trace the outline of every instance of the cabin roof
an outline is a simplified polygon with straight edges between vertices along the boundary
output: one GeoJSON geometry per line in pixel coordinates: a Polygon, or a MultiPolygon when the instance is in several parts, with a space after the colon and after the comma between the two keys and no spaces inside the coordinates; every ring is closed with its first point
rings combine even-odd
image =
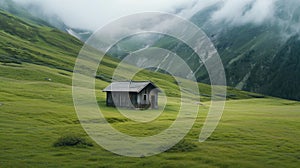
{"type": "Polygon", "coordinates": [[[133,92],[138,93],[140,92],[149,85],[151,84],[152,85],[156,88],[158,88],[158,87],[154,85],[151,81],[129,81],[125,82],[114,82],[112,83],[103,90],[103,92],[133,92]]]}

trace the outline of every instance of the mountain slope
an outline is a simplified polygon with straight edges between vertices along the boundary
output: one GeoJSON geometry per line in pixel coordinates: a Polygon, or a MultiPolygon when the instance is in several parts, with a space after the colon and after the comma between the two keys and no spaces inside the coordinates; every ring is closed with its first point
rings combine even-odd
{"type": "MultiPolygon", "coordinates": [[[[276,2],[274,18],[258,24],[252,23],[235,24],[225,20],[217,21],[212,19],[213,14],[221,8],[224,2],[219,2],[200,11],[191,18],[191,21],[200,27],[204,31],[214,44],[221,58],[226,72],[227,80],[227,85],[242,90],[266,94],[272,96],[296,100],[300,100],[300,95],[299,70],[298,61],[300,57],[298,53],[299,43],[300,4],[299,1],[292,0],[288,2],[281,0],[276,2]]],[[[192,49],[176,39],[169,37],[158,35],[154,35],[143,40],[137,36],[124,39],[112,48],[109,53],[115,57],[121,59],[135,51],[150,47],[160,47],[172,51],[178,55],[189,64],[199,82],[210,83],[209,77],[203,64],[195,54],[192,49]]],[[[141,59],[135,61],[141,63],[146,62],[149,60],[141,59]]],[[[248,6],[243,13],[247,12],[251,6],[248,6]]]]}
{"type": "Polygon", "coordinates": [[[13,15],[23,19],[25,21],[29,23],[35,24],[38,25],[52,27],[50,24],[43,20],[33,16],[27,10],[21,6],[17,4],[11,0],[1,0],[0,3],[0,9],[1,9],[8,12],[9,13],[13,14],[13,15]]]}
{"type": "MultiPolygon", "coordinates": [[[[222,60],[226,72],[227,80],[227,85],[243,90],[265,94],[278,97],[296,100],[300,100],[300,95],[299,70],[298,61],[300,58],[299,51],[299,43],[300,3],[297,1],[278,1],[276,4],[275,15],[273,19],[259,24],[253,23],[236,24],[226,21],[216,21],[212,19],[213,14],[221,8],[222,8],[223,2],[217,3],[200,11],[191,18],[191,21],[200,27],[204,31],[214,44],[222,60]]],[[[111,49],[110,54],[118,58],[122,58],[134,51],[152,46],[159,47],[172,51],[178,55],[189,64],[199,82],[210,83],[209,77],[203,64],[195,54],[192,49],[176,39],[169,37],[152,36],[156,41],[147,42],[148,40],[143,41],[138,38],[131,37],[122,41],[111,49]],[[135,42],[141,46],[131,45],[135,42]]],[[[147,62],[147,60],[138,60],[135,62],[147,62]]],[[[248,10],[246,7],[244,14],[248,10]]]]}
{"type": "Polygon", "coordinates": [[[1,0],[0,3],[0,9],[1,9],[16,16],[29,23],[35,24],[37,25],[51,27],[56,28],[64,32],[66,32],[75,37],[83,41],[85,41],[91,36],[92,32],[93,31],[79,29],[70,27],[65,24],[58,16],[53,15],[50,16],[46,14],[45,13],[40,7],[33,4],[26,5],[24,6],[14,2],[13,0],[1,0]]]}
{"type": "MultiPolygon", "coordinates": [[[[5,63],[13,63],[18,64],[27,63],[45,66],[56,69],[64,70],[68,72],[72,72],[75,64],[75,60],[83,44],[83,43],[74,37],[71,36],[52,27],[41,26],[27,23],[19,18],[0,10],[0,55],[0,62],[5,63]]],[[[170,91],[169,95],[179,95],[171,88],[178,88],[173,78],[165,74],[155,73],[148,71],[143,71],[139,74],[143,76],[137,76],[136,79],[141,80],[152,80],[166,89],[166,92],[170,91]],[[165,84],[166,81],[169,84],[165,84]]],[[[96,77],[104,82],[110,82],[112,74],[118,65],[119,60],[106,56],[102,63],[105,66],[101,66],[96,77]]],[[[262,97],[259,95],[238,91],[229,87],[229,99],[251,98],[256,97],[262,97]]],[[[210,100],[210,85],[199,84],[201,94],[203,95],[202,100],[210,100]]],[[[8,76],[18,75],[18,73],[14,74],[7,74],[8,76]]],[[[3,70],[2,76],[6,74],[3,70]]],[[[40,79],[44,81],[44,78],[40,79]]]]}
{"type": "MultiPolygon", "coordinates": [[[[300,14],[298,10],[290,11],[289,4],[279,0],[276,5],[275,16],[274,21],[267,22],[260,24],[249,23],[244,25],[235,25],[225,22],[216,23],[212,21],[210,16],[220,7],[220,3],[214,6],[200,12],[191,19],[208,34],[215,45],[220,55],[226,70],[228,85],[241,89],[249,91],[261,93],[273,96],[297,100],[300,100],[300,90],[299,75],[297,74],[300,70],[297,64],[300,58],[299,51],[299,45],[300,39],[294,27],[299,21],[300,14]],[[203,18],[204,15],[208,17],[203,18]]],[[[300,7],[300,3],[296,3],[295,8],[300,7]]]]}
{"type": "Polygon", "coordinates": [[[25,62],[32,63],[60,68],[65,68],[71,71],[73,66],[73,62],[75,59],[80,48],[78,47],[84,45],[80,41],[72,37],[53,28],[44,26],[34,25],[21,20],[5,12],[0,10],[0,33],[1,37],[0,46],[0,58],[2,62],[11,63],[9,62],[18,63],[25,62]]]}
{"type": "MultiPolygon", "coordinates": [[[[280,95],[286,98],[292,98],[300,101],[300,93],[299,89],[300,79],[300,43],[299,36],[294,36],[289,39],[278,51],[271,63],[268,70],[266,70],[266,78],[260,78],[265,80],[254,82],[254,78],[249,78],[250,83],[254,83],[263,82],[262,87],[258,92],[265,93],[271,93],[271,95],[280,95]]],[[[255,72],[252,73],[256,73],[255,76],[259,76],[259,71],[264,69],[259,69],[255,72]]]]}
{"type": "MultiPolygon", "coordinates": [[[[201,10],[190,20],[203,29],[215,45],[222,59],[226,72],[228,85],[237,89],[260,93],[278,97],[296,100],[300,100],[300,84],[298,78],[299,67],[288,64],[289,63],[293,64],[295,62],[287,61],[279,64],[278,60],[286,59],[299,61],[299,54],[297,54],[297,46],[292,46],[291,45],[299,43],[299,39],[297,32],[299,33],[300,13],[300,5],[298,1],[292,0],[287,2],[283,0],[276,2],[275,17],[273,21],[266,21],[260,24],[249,23],[240,25],[235,25],[229,22],[224,21],[216,22],[212,19],[212,15],[222,7],[223,3],[220,2],[201,10]],[[293,51],[286,51],[291,46],[293,51]]],[[[174,52],[181,56],[191,67],[199,82],[210,83],[208,75],[204,66],[192,50],[188,47],[175,39],[168,37],[155,36],[145,39],[143,37],[133,36],[115,45],[109,52],[109,54],[119,59],[121,59],[132,52],[152,46],[165,48],[174,52]]],[[[25,20],[38,25],[44,25],[49,26],[48,22],[53,26],[72,35],[85,42],[93,32],[89,31],[71,28],[64,24],[58,17],[54,16],[45,15],[38,6],[33,4],[26,6],[20,6],[9,0],[4,0],[0,2],[0,7],[20,17],[25,20]],[[27,11],[31,11],[30,15],[27,11]]],[[[250,7],[245,9],[245,14],[250,7]]],[[[136,60],[139,62],[144,60],[136,60]]]]}

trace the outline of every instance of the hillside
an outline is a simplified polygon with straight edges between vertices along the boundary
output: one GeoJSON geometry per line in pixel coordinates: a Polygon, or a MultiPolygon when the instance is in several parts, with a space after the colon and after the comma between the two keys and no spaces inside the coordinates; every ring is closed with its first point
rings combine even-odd
{"type": "MultiPolygon", "coordinates": [[[[266,21],[260,24],[251,23],[239,24],[234,24],[228,21],[216,21],[212,19],[213,14],[223,6],[223,1],[205,8],[194,15],[190,20],[202,29],[212,41],[218,51],[223,63],[226,73],[228,85],[238,89],[294,100],[300,100],[299,65],[300,55],[299,42],[300,44],[299,31],[300,5],[299,1],[290,0],[288,4],[286,1],[281,0],[276,2],[275,13],[273,20],[266,21]]],[[[199,82],[209,83],[209,77],[203,64],[194,64],[201,62],[192,50],[187,46],[176,39],[159,35],[153,35],[151,39],[143,40],[137,37],[132,37],[124,40],[109,51],[114,57],[121,58],[134,51],[152,46],[159,47],[170,50],[176,53],[184,59],[189,64],[196,75],[199,82]]],[[[246,7],[244,14],[248,10],[246,7]]]]}
{"type": "Polygon", "coordinates": [[[73,63],[80,49],[82,42],[72,37],[53,28],[31,24],[21,20],[5,12],[0,10],[0,32],[1,38],[0,47],[0,56],[1,62],[12,63],[20,63],[24,62],[31,63],[64,69],[71,71],[74,63],[73,63]]]}
{"type": "Polygon", "coordinates": [[[38,25],[52,27],[54,27],[50,25],[50,24],[43,20],[37,17],[32,16],[28,11],[21,6],[15,3],[14,1],[10,0],[1,0],[0,3],[0,9],[8,12],[18,17],[23,19],[24,21],[38,25]]]}
{"type": "MultiPolygon", "coordinates": [[[[220,1],[213,5],[201,10],[193,16],[190,20],[204,30],[216,47],[222,59],[226,72],[228,85],[238,89],[278,97],[295,100],[300,100],[299,75],[298,76],[299,68],[299,33],[300,3],[296,0],[285,1],[281,0],[275,2],[274,13],[274,18],[265,21],[259,24],[251,23],[239,24],[235,24],[227,20],[219,21],[212,20],[212,16],[222,8],[224,2],[220,1]],[[282,59],[289,60],[284,62],[282,59]]],[[[209,84],[209,78],[203,65],[195,63],[200,61],[189,48],[176,40],[169,37],[155,36],[145,39],[135,36],[127,39],[119,43],[111,49],[110,54],[119,59],[134,51],[153,46],[160,47],[170,50],[180,55],[191,66],[195,73],[199,82],[209,84]]],[[[36,24],[49,26],[49,23],[60,30],[66,32],[79,39],[85,42],[91,35],[92,31],[78,29],[67,26],[58,16],[45,14],[42,8],[34,3],[29,3],[26,5],[21,5],[10,0],[4,0],[0,2],[0,8],[1,8],[29,22],[36,24]]],[[[251,3],[248,4],[250,5],[241,11],[245,14],[252,8],[251,3]]]]}
{"type": "Polygon", "coordinates": [[[227,22],[215,23],[210,19],[214,11],[219,8],[218,4],[200,12],[193,17],[192,21],[202,28],[209,35],[220,54],[227,73],[228,85],[249,91],[261,93],[273,96],[297,100],[300,100],[299,75],[297,75],[300,70],[299,63],[300,57],[299,53],[300,51],[299,46],[300,40],[298,32],[293,27],[299,23],[299,18],[300,14],[298,10],[300,6],[299,2],[293,1],[286,3],[282,1],[277,1],[275,8],[275,16],[274,21],[267,21],[261,24],[257,24],[233,25],[227,22]]]}
{"type": "Polygon", "coordinates": [[[54,28],[54,27],[75,37],[83,41],[85,41],[91,36],[92,32],[92,31],[75,28],[70,27],[65,24],[58,16],[52,15],[50,16],[46,14],[45,13],[40,7],[32,5],[24,6],[17,3],[12,0],[1,0],[0,3],[0,9],[1,9],[10,13],[16,16],[29,23],[32,23],[37,25],[50,27],[54,28]]]}
{"type": "MultiPolygon", "coordinates": [[[[0,23],[1,21],[0,30],[1,45],[0,52],[0,61],[4,63],[11,63],[18,64],[27,63],[45,66],[70,72],[72,72],[77,55],[83,45],[82,42],[75,38],[54,28],[44,26],[40,26],[28,23],[18,18],[3,11],[0,11],[0,23]]],[[[104,66],[101,70],[102,74],[98,74],[99,79],[103,78],[109,81],[114,68],[118,66],[118,60],[108,57],[103,62],[104,66]]],[[[249,98],[258,96],[258,95],[250,93],[238,91],[231,88],[229,90],[229,98],[237,99],[242,98],[249,98]]],[[[149,76],[141,80],[146,80],[152,76],[156,76],[153,82],[162,80],[160,79],[171,79],[166,81],[176,88],[173,79],[169,78],[168,75],[163,74],[153,75],[148,75],[156,73],[145,71],[145,76],[149,76]]],[[[208,85],[201,84],[200,89],[203,95],[208,95],[211,93],[208,85]]]]}
{"type": "MultiPolygon", "coordinates": [[[[158,167],[275,167],[297,167],[299,163],[299,147],[298,143],[300,120],[299,112],[300,106],[299,102],[278,99],[228,88],[228,102],[218,128],[210,138],[204,143],[198,143],[198,137],[210,105],[210,89],[208,85],[199,83],[202,105],[199,110],[199,115],[193,127],[184,140],[167,152],[151,157],[132,158],[120,156],[112,153],[97,145],[93,140],[88,137],[78,121],[72,99],[72,72],[76,57],[82,46],[82,42],[71,36],[54,28],[30,22],[6,12],[0,10],[0,132],[0,167],[7,167],[158,167]],[[56,144],[65,136],[71,137],[85,143],[70,145],[72,139],[63,147],[56,144]]],[[[126,118],[113,108],[105,107],[105,95],[101,90],[109,84],[113,70],[118,65],[119,60],[106,56],[96,76],[96,93],[98,104],[102,109],[108,122],[115,128],[129,135],[142,137],[156,134],[169,127],[176,118],[180,107],[178,95],[178,88],[174,78],[165,74],[155,73],[145,70],[138,73],[134,78],[140,80],[152,80],[168,94],[168,103],[163,114],[153,122],[141,124],[126,118]]],[[[195,100],[190,100],[190,105],[195,106],[195,100]]]]}

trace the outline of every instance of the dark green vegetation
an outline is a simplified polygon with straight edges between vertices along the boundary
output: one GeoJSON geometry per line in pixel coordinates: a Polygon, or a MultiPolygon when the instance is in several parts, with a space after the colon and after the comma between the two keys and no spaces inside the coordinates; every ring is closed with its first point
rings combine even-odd
{"type": "MultiPolygon", "coordinates": [[[[205,143],[199,143],[197,140],[210,104],[209,100],[210,86],[203,84],[199,84],[203,100],[197,120],[185,139],[169,151],[152,157],[130,158],[116,155],[105,150],[92,141],[83,130],[77,118],[72,99],[72,69],[78,52],[83,44],[74,38],[53,28],[41,26],[26,22],[11,15],[1,11],[0,16],[1,25],[0,36],[0,135],[0,167],[296,167],[300,164],[299,130],[300,126],[300,103],[291,101],[267,97],[251,93],[239,91],[229,88],[229,98],[222,118],[218,127],[210,138],[205,143]]],[[[107,57],[104,61],[103,66],[97,75],[96,85],[98,102],[108,121],[116,128],[122,132],[135,136],[147,136],[155,134],[170,126],[176,117],[179,105],[177,85],[173,78],[164,74],[148,72],[144,70],[137,74],[136,79],[152,80],[168,94],[168,103],[165,111],[156,121],[145,124],[140,124],[125,118],[116,109],[103,106],[105,102],[105,94],[99,91],[109,84],[111,74],[118,61],[107,57]]],[[[190,100],[193,104],[197,100],[190,100]]]]}
{"type": "Polygon", "coordinates": [[[54,27],[64,32],[67,32],[78,38],[83,41],[85,41],[91,36],[92,32],[93,31],[79,29],[75,28],[72,28],[64,24],[64,23],[58,16],[54,15],[50,15],[50,16],[46,14],[45,13],[41,7],[33,5],[23,6],[17,3],[16,3],[12,0],[1,0],[0,3],[0,9],[7,11],[12,14],[18,17],[27,22],[38,25],[43,26],[54,27]]]}
{"type": "MultiPolygon", "coordinates": [[[[277,1],[275,8],[275,18],[271,21],[266,21],[261,24],[256,24],[236,25],[226,22],[215,23],[210,19],[212,14],[219,9],[221,4],[217,4],[199,12],[191,20],[206,32],[215,45],[220,55],[226,70],[228,85],[236,87],[240,89],[269,95],[284,98],[296,100],[300,100],[300,44],[299,31],[294,29],[293,26],[299,24],[300,12],[300,5],[298,1],[277,1]]],[[[199,79],[206,81],[207,77],[199,72],[199,79]]]]}
{"type": "MultiPolygon", "coordinates": [[[[212,15],[221,8],[222,2],[216,4],[208,7],[202,10],[191,18],[191,21],[200,27],[208,36],[214,44],[222,60],[226,73],[228,85],[239,89],[273,96],[295,100],[300,100],[300,39],[299,35],[300,9],[300,5],[298,1],[287,1],[281,0],[276,2],[275,11],[275,16],[274,20],[266,21],[261,24],[254,24],[250,23],[246,24],[236,25],[229,22],[216,22],[211,19],[212,15]]],[[[199,59],[190,48],[176,39],[168,37],[153,36],[152,42],[144,41],[137,38],[132,38],[125,40],[110,52],[116,57],[125,56],[126,54],[144,47],[148,45],[151,46],[164,48],[172,51],[183,58],[191,67],[195,72],[198,81],[204,83],[209,83],[209,77],[204,66],[199,67],[199,59]],[[138,41],[139,46],[134,45],[134,41],[138,41]]],[[[245,8],[245,13],[248,11],[245,8]]]]}
{"type": "Polygon", "coordinates": [[[89,142],[88,143],[86,139],[81,137],[77,135],[65,135],[61,137],[53,144],[54,147],[71,146],[77,146],[82,147],[89,146],[93,146],[93,144],[89,142]]]}
{"type": "MultiPolygon", "coordinates": [[[[218,34],[212,31],[207,30],[211,36],[222,59],[225,67],[228,81],[228,85],[236,87],[240,89],[289,99],[300,100],[300,80],[299,76],[300,68],[300,40],[299,35],[292,35],[289,39],[285,39],[282,37],[282,33],[275,25],[267,25],[257,26],[249,24],[249,25],[238,27],[234,27],[218,34]]],[[[204,23],[199,23],[200,25],[204,23]]]]}
{"type": "Polygon", "coordinates": [[[31,23],[43,26],[53,27],[51,25],[43,20],[33,16],[25,9],[23,8],[19,5],[15,3],[11,0],[1,0],[0,3],[0,9],[4,10],[18,17],[19,17],[25,21],[31,23]]]}
{"type": "Polygon", "coordinates": [[[0,46],[0,56],[1,62],[10,63],[15,63],[19,64],[23,62],[32,63],[43,65],[50,67],[54,67],[60,69],[64,69],[70,71],[73,69],[73,63],[80,49],[78,46],[82,46],[82,42],[72,37],[53,28],[46,27],[42,27],[28,23],[17,18],[0,10],[0,33],[1,37],[0,46]]]}

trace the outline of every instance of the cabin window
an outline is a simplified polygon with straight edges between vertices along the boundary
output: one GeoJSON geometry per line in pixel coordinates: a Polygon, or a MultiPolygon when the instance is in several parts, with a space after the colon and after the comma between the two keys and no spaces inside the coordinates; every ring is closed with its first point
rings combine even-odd
{"type": "Polygon", "coordinates": [[[143,96],[143,100],[146,101],[147,99],[147,95],[145,93],[143,96]]]}

